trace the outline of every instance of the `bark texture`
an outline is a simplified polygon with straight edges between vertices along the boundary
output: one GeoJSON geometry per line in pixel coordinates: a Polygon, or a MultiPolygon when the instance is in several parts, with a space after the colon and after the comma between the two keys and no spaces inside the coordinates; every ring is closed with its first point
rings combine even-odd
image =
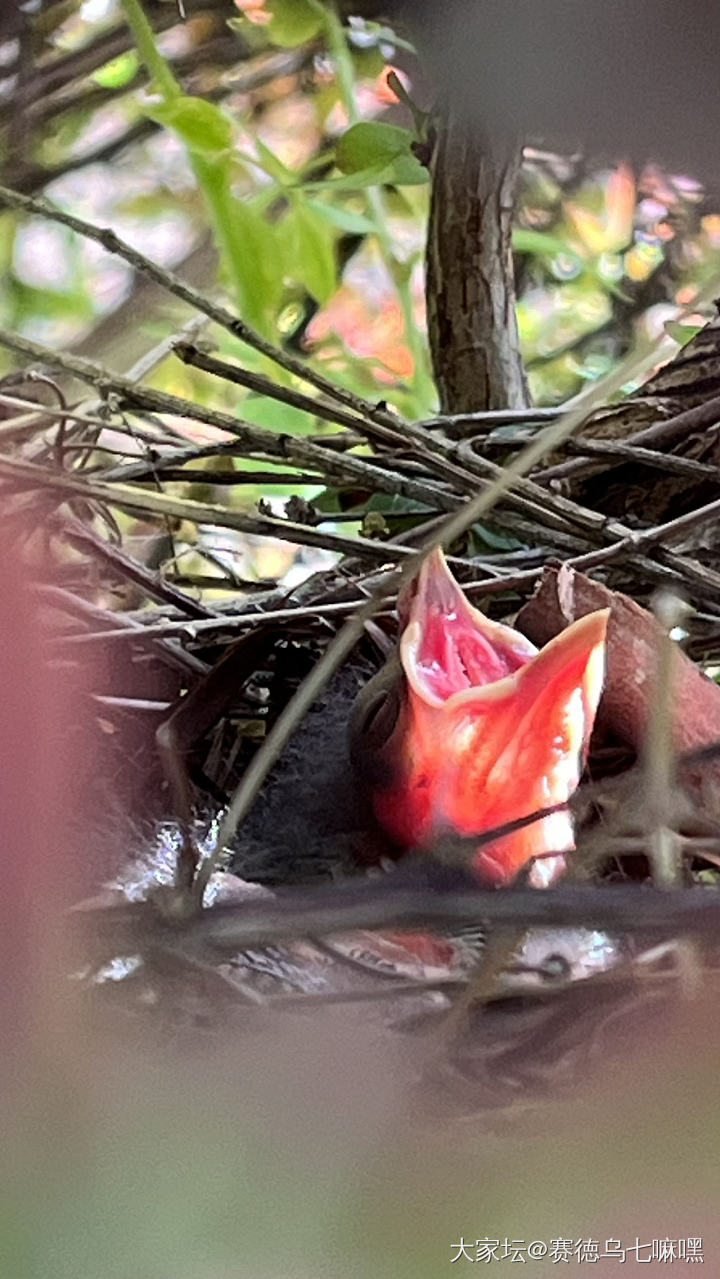
{"type": "Polygon", "coordinates": [[[442,411],[454,413],[527,406],[527,385],[518,343],[511,239],[516,181],[523,150],[516,140],[484,138],[465,116],[446,102],[441,113],[433,162],[431,204],[427,251],[427,303],[429,336],[433,365],[442,411]]]}

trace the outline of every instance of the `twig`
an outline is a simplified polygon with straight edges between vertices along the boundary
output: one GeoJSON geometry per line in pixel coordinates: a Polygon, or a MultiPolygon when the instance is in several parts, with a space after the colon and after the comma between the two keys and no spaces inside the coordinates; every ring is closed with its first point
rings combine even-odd
{"type": "MultiPolygon", "coordinates": [[[[144,624],[127,613],[120,615],[101,609],[69,591],[64,590],[52,584],[40,583],[32,583],[32,589],[42,598],[48,599],[49,603],[76,617],[86,621],[90,619],[95,626],[106,624],[108,628],[117,631],[118,617],[122,617],[124,622],[122,633],[128,639],[142,637],[144,624]]],[[[183,671],[199,676],[206,674],[207,666],[200,658],[169,640],[156,636],[153,641],[154,649],[168,664],[183,671]]],[[[102,631],[94,633],[102,636],[102,631]]]]}
{"type": "Polygon", "coordinates": [[[308,607],[296,607],[263,611],[259,610],[198,619],[191,622],[186,620],[151,622],[129,633],[126,627],[60,637],[57,642],[63,645],[75,646],[115,640],[140,640],[171,636],[186,637],[230,633],[262,624],[293,623],[311,620],[315,618],[343,616],[355,608],[357,601],[313,605],[308,607]]]}
{"type": "Polygon", "coordinates": [[[213,504],[175,497],[161,492],[144,492],[123,484],[109,484],[83,478],[79,473],[55,472],[20,460],[0,457],[0,475],[28,482],[35,487],[75,494],[128,510],[187,519],[194,523],[230,528],[236,531],[314,546],[344,554],[359,555],[382,563],[413,555],[410,550],[396,544],[379,543],[360,536],[352,538],[326,532],[299,523],[258,514],[250,515],[213,504]]]}
{"type": "MultiPolygon", "coordinates": [[[[715,396],[703,403],[627,436],[624,441],[625,445],[654,446],[661,444],[669,447],[696,431],[704,430],[720,421],[720,396],[715,396]]],[[[541,483],[580,475],[603,468],[593,464],[592,459],[579,457],[536,471],[534,478],[541,483]]]]}
{"type": "Polygon", "coordinates": [[[479,427],[487,427],[489,431],[501,425],[530,424],[544,425],[555,420],[564,412],[563,407],[527,407],[529,408],[496,409],[465,413],[447,414],[438,414],[421,420],[415,424],[426,430],[440,430],[451,440],[460,440],[469,435],[477,436],[479,427]]]}
{"type": "Polygon", "coordinates": [[[81,412],[72,408],[58,408],[41,405],[37,402],[21,397],[0,393],[0,406],[24,410],[22,417],[12,418],[0,423],[0,442],[5,443],[35,432],[39,428],[37,423],[33,426],[30,420],[45,417],[55,421],[69,421],[106,429],[112,425],[109,419],[81,412]]]}
{"type": "Polygon", "coordinates": [[[106,954],[130,943],[142,948],[161,949],[165,944],[209,945],[219,954],[230,954],[246,948],[295,937],[320,936],[357,929],[450,929],[486,923],[494,928],[593,928],[635,935],[692,935],[713,940],[720,932],[720,893],[707,888],[670,891],[652,886],[579,884],[560,885],[542,892],[529,888],[485,890],[475,880],[454,870],[449,880],[447,869],[416,866],[399,868],[378,880],[280,892],[272,900],[213,906],[193,916],[168,921],[142,903],[100,908],[75,908],[73,918],[83,920],[88,941],[94,935],[106,954]]]}
{"type": "Polygon", "coordinates": [[[68,519],[61,524],[60,531],[65,540],[102,560],[111,567],[116,574],[138,585],[149,597],[177,607],[179,611],[194,619],[209,619],[216,616],[213,610],[186,595],[181,591],[164,580],[160,575],[140,563],[117,547],[113,546],[77,520],[68,519]]]}
{"type": "Polygon", "coordinates": [[[381,425],[322,399],[317,399],[277,382],[260,373],[246,369],[203,352],[193,343],[186,341],[175,341],[172,350],[184,364],[200,369],[226,381],[243,387],[324,420],[349,428],[364,436],[394,445],[404,445],[406,441],[402,433],[381,425]]]}
{"type": "MultiPolygon", "coordinates": [[[[379,463],[331,450],[286,433],[281,434],[250,425],[228,413],[209,409],[179,397],[147,387],[138,387],[131,378],[115,374],[92,362],[52,350],[10,331],[0,329],[0,343],[34,360],[53,365],[94,386],[101,394],[113,396],[129,406],[145,407],[159,413],[166,413],[204,422],[234,436],[239,446],[250,454],[259,453],[310,468],[319,467],[329,479],[370,485],[375,491],[404,496],[446,510],[455,510],[458,500],[438,486],[384,471],[379,463]]],[[[162,469],[163,458],[143,461],[106,473],[105,479],[135,479],[147,476],[153,478],[162,469]]],[[[169,455],[172,466],[200,456],[209,456],[209,451],[181,450],[169,455]]]]}
{"type": "Polygon", "coordinates": [[[655,603],[655,612],[659,625],[657,638],[653,696],[650,703],[650,715],[644,743],[645,782],[643,804],[650,818],[649,844],[654,876],[659,885],[676,886],[680,881],[681,857],[677,836],[672,826],[671,812],[675,778],[673,736],[673,714],[675,687],[676,644],[671,637],[671,629],[679,625],[684,611],[682,601],[668,593],[658,594],[655,603]]]}
{"type": "Polygon", "coordinates": [[[720,483],[720,468],[716,466],[677,454],[661,452],[655,449],[644,448],[628,442],[609,441],[583,438],[566,441],[565,448],[572,452],[599,458],[639,464],[669,472],[674,475],[686,475],[692,478],[720,483]]]}
{"type": "Polygon", "coordinates": [[[217,303],[137,251],[108,228],[99,228],[43,201],[0,185],[0,204],[50,219],[101,245],[106,251],[121,258],[137,271],[147,276],[240,340],[288,371],[363,417],[394,428],[399,424],[390,414],[378,409],[362,397],[332,382],[299,358],[278,347],[253,329],[227,308],[217,303]]]}
{"type": "MultiPolygon", "coordinates": [[[[325,477],[318,473],[304,473],[293,471],[216,471],[199,468],[175,468],[162,465],[161,471],[163,482],[195,483],[216,488],[227,488],[246,485],[261,486],[320,485],[325,477]]],[[[322,514],[322,521],[336,521],[345,519],[359,521],[362,517],[361,513],[344,514],[322,514]]],[[[83,473],[91,474],[96,478],[106,479],[105,468],[90,471],[87,467],[83,473]]],[[[105,449],[109,454],[130,457],[134,455],[118,450],[105,449]]],[[[215,453],[208,451],[205,456],[213,457],[215,453]]]]}

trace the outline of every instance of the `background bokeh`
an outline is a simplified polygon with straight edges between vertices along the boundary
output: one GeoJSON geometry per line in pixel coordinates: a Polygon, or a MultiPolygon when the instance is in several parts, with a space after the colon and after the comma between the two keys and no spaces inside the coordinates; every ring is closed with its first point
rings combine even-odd
{"type": "MultiPolygon", "coordinates": [[[[93,684],[90,660],[75,683],[48,679],[38,652],[43,626],[10,547],[5,549],[0,742],[4,751],[3,1042],[0,1273],[11,1279],[367,1279],[433,1279],[484,1263],[452,1258],[459,1238],[623,1240],[703,1237],[707,1272],[718,1271],[717,1066],[719,1043],[714,994],[627,1010],[618,1030],[588,1051],[592,1068],[581,1090],[556,1084],[545,1104],[487,1114],[447,1076],[441,1028],[387,1035],[380,1013],[341,1008],[188,1029],[136,1014],[117,1019],[96,1004],[62,921],[77,879],[72,813],[88,767],[87,741],[66,735],[67,705],[93,684]]],[[[341,144],[351,126],[374,121],[402,131],[419,126],[387,80],[392,68],[420,111],[429,106],[427,79],[401,23],[330,18],[310,0],[185,0],[186,17],[172,3],[148,3],[159,50],[183,85],[186,108],[172,112],[151,89],[120,4],[112,0],[45,5],[27,39],[9,31],[0,48],[0,110],[4,182],[118,233],[145,254],[234,303],[256,328],[304,355],[345,385],[417,419],[436,409],[424,325],[423,260],[429,189],[403,134],[381,173],[376,151],[341,144]],[[237,240],[222,242],[198,174],[198,155],[231,201],[237,240]]],[[[515,235],[519,328],[533,395],[538,404],[562,403],[607,372],[645,336],[664,332],[677,350],[707,314],[692,303],[720,270],[720,212],[704,173],[661,168],[653,155],[562,153],[532,145],[525,153],[515,235]]],[[[5,209],[0,215],[0,324],[125,372],[187,322],[190,313],[103,249],[50,222],[5,209]]],[[[175,581],[211,576],[218,553],[245,578],[302,576],[329,557],[262,538],[193,539],[178,528],[173,551],[175,581]]],[[[147,374],[152,384],[276,430],[305,433],[333,430],[310,415],[216,380],[163,353],[147,374]]],[[[204,479],[176,489],[251,508],[262,498],[280,512],[291,495],[309,497],[340,520],[335,493],[298,481],[219,486],[211,458],[204,479]]],[[[107,431],[87,466],[136,447],[107,431]]],[[[147,529],[128,515],[119,517],[128,547],[141,545],[147,529]]],[[[196,442],[216,437],[212,428],[182,419],[176,430],[196,442]]],[[[598,1260],[599,1275],[625,1275],[640,1263],[598,1260]]],[[[227,357],[238,353],[228,336],[210,328],[206,336],[227,357]]],[[[267,372],[262,356],[243,349],[244,367],[267,372]]],[[[548,1259],[527,1266],[542,1277],[563,1269],[548,1259]]],[[[2,352],[0,373],[14,367],[2,352]]]]}

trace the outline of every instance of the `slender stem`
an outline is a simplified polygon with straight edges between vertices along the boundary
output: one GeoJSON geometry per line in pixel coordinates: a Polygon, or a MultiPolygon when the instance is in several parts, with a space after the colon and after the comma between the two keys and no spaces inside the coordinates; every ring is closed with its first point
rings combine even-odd
{"type": "Polygon", "coordinates": [[[675,756],[673,740],[673,715],[677,649],[671,636],[672,628],[680,624],[684,610],[683,602],[676,596],[664,591],[655,598],[655,612],[660,626],[656,647],[655,689],[651,704],[645,746],[646,801],[651,823],[649,844],[654,876],[658,884],[671,887],[680,884],[682,858],[677,833],[673,827],[671,813],[675,781],[675,756]]]}
{"type": "MultiPolygon", "coordinates": [[[[365,193],[379,247],[393,280],[402,312],[406,341],[412,355],[413,365],[412,383],[418,415],[431,410],[436,398],[428,371],[427,350],[415,320],[410,273],[403,263],[399,262],[394,251],[392,237],[388,226],[383,191],[378,187],[369,187],[365,193]]],[[[328,46],[335,66],[340,95],[350,125],[358,121],[354,67],[348,48],[342,23],[334,6],[329,6],[324,20],[328,46]]]]}
{"type": "MultiPolygon", "coordinates": [[[[246,294],[244,280],[238,264],[245,247],[238,243],[233,206],[236,200],[231,188],[229,167],[223,158],[216,160],[210,159],[188,148],[188,157],[198,185],[205,199],[215,240],[223,262],[232,282],[234,298],[240,311],[246,294]]],[[[123,7],[140,55],[150,76],[155,82],[164,101],[169,104],[182,96],[182,88],[158,48],[153,31],[139,0],[122,0],[123,7]]]]}
{"type": "Polygon", "coordinates": [[[210,525],[317,547],[343,554],[364,556],[381,564],[413,556],[409,549],[396,543],[390,545],[363,537],[352,537],[322,531],[316,528],[291,521],[261,514],[252,515],[214,504],[176,497],[165,493],[140,490],[126,484],[111,484],[83,478],[81,472],[58,472],[16,459],[0,457],[0,475],[10,480],[16,480],[29,488],[50,488],[62,493],[73,493],[130,511],[159,516],[186,519],[196,524],[210,525]]]}
{"type": "Polygon", "coordinates": [[[181,95],[182,90],[169,65],[160,53],[156,42],[154,33],[139,0],[122,0],[122,5],[138,51],[152,80],[156,83],[158,90],[166,102],[181,95]]]}

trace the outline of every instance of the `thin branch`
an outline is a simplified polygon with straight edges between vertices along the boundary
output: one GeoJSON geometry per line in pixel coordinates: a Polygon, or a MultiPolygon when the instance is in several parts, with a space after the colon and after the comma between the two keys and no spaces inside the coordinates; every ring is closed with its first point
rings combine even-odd
{"type": "Polygon", "coordinates": [[[21,417],[11,418],[0,423],[0,443],[10,442],[34,433],[40,428],[47,429],[46,424],[32,424],[29,419],[41,417],[60,422],[66,421],[106,429],[113,425],[107,417],[103,418],[92,414],[87,414],[72,408],[58,408],[42,405],[35,401],[22,397],[0,393],[0,406],[24,410],[21,417]]]}
{"type": "Polygon", "coordinates": [[[175,497],[161,492],[144,492],[123,484],[108,484],[82,478],[81,473],[56,472],[16,459],[0,458],[0,475],[28,482],[35,487],[76,494],[127,510],[162,516],[174,516],[198,524],[229,528],[239,532],[275,538],[300,544],[314,546],[344,554],[358,555],[384,563],[413,555],[411,551],[399,545],[379,543],[360,536],[352,538],[326,532],[298,523],[260,514],[250,515],[213,504],[175,497]]]}
{"type": "Polygon", "coordinates": [[[226,307],[213,301],[136,250],[109,228],[100,228],[40,200],[0,185],[0,204],[52,220],[101,245],[106,251],[123,259],[134,269],[154,280],[169,292],[206,316],[232,335],[288,371],[363,417],[396,429],[399,423],[391,414],[378,409],[362,397],[331,381],[296,356],[278,347],[253,329],[226,307]]]}
{"type": "Polygon", "coordinates": [[[643,465],[668,472],[674,475],[686,475],[699,481],[707,481],[720,484],[720,468],[714,465],[673,453],[666,453],[625,442],[583,438],[566,441],[565,448],[570,452],[585,456],[643,465]]]}
{"type": "Polygon", "coordinates": [[[161,576],[100,537],[92,530],[76,520],[68,519],[62,523],[60,531],[65,540],[106,563],[117,576],[128,580],[139,586],[148,596],[174,606],[189,617],[196,619],[209,619],[216,616],[213,610],[186,595],[181,591],[164,580],[161,576]]]}
{"type": "MultiPolygon", "coordinates": [[[[720,421],[720,396],[715,396],[703,403],[627,436],[623,442],[627,445],[656,447],[661,444],[669,448],[694,432],[706,430],[720,421]]],[[[538,482],[545,483],[554,480],[575,477],[603,469],[589,457],[578,457],[537,471],[534,477],[538,482]]]]}
{"type": "Polygon", "coordinates": [[[556,420],[564,411],[562,407],[530,407],[526,408],[498,409],[461,413],[439,414],[421,420],[415,424],[426,430],[440,430],[451,440],[460,440],[469,435],[478,436],[478,428],[485,427],[489,430],[505,425],[543,425],[556,420]]]}
{"type": "Polygon", "coordinates": [[[418,864],[399,868],[393,874],[357,883],[280,892],[273,898],[255,902],[212,906],[189,918],[169,923],[143,903],[100,908],[76,908],[72,916],[83,921],[87,941],[94,937],[107,953],[130,942],[141,948],[160,949],[165,945],[209,946],[219,955],[290,938],[328,935],[358,929],[448,930],[477,925],[478,921],[496,928],[592,928],[634,935],[692,935],[711,939],[720,933],[720,894],[707,888],[670,891],[649,886],[579,884],[559,885],[542,893],[530,888],[485,890],[468,874],[418,864]]]}
{"type": "Polygon", "coordinates": [[[211,636],[215,634],[227,634],[262,624],[293,623],[328,617],[343,616],[357,607],[357,601],[313,605],[309,607],[294,607],[227,614],[210,618],[201,618],[190,623],[186,620],[150,622],[129,633],[126,627],[91,632],[60,637],[57,642],[64,647],[73,647],[100,642],[130,639],[134,641],[172,636],[185,637],[211,636]]]}
{"type": "MultiPolygon", "coordinates": [[[[162,478],[164,482],[194,483],[226,488],[251,485],[265,487],[299,485],[321,485],[325,477],[318,473],[303,473],[295,471],[220,471],[197,468],[176,468],[162,466],[162,478]]],[[[361,514],[352,514],[344,516],[336,514],[322,515],[322,521],[337,521],[343,519],[361,520],[361,514]]],[[[103,449],[107,453],[130,457],[134,461],[136,456],[119,450],[103,449]]],[[[90,472],[86,467],[84,474],[92,474],[97,478],[104,478],[104,468],[90,472]]],[[[214,452],[207,455],[214,456],[214,452]]]]}
{"type": "Polygon", "coordinates": [[[245,387],[257,393],[308,413],[318,418],[347,427],[372,440],[376,439],[391,445],[402,446],[407,442],[402,433],[380,425],[325,401],[314,398],[276,382],[264,375],[209,355],[189,341],[178,341],[173,346],[174,352],[184,364],[200,369],[231,383],[245,387]]]}
{"type": "MultiPolygon", "coordinates": [[[[206,423],[233,435],[246,452],[275,456],[300,467],[319,468],[331,480],[360,482],[374,490],[407,497],[446,510],[455,510],[458,500],[439,487],[383,471],[379,463],[346,454],[339,455],[334,451],[286,433],[281,434],[248,424],[228,413],[205,408],[185,399],[148,387],[138,387],[133,379],[112,373],[95,363],[45,347],[8,330],[0,329],[0,344],[36,361],[55,366],[93,386],[100,394],[114,396],[128,406],[148,408],[157,413],[166,413],[206,423]]],[[[137,479],[143,477],[153,478],[162,467],[162,457],[106,472],[105,478],[137,479]]],[[[196,450],[170,455],[172,465],[201,456],[196,450]]]]}
{"type": "MultiPolygon", "coordinates": [[[[124,626],[123,633],[128,637],[142,637],[144,628],[143,623],[129,614],[118,614],[103,610],[70,592],[49,584],[39,583],[32,583],[31,588],[42,598],[46,599],[50,604],[80,619],[90,619],[94,625],[107,624],[108,628],[116,629],[119,617],[123,619],[124,626]]],[[[166,641],[161,637],[155,637],[152,650],[168,664],[183,671],[201,676],[206,674],[207,666],[201,659],[171,641],[166,641]]]]}

